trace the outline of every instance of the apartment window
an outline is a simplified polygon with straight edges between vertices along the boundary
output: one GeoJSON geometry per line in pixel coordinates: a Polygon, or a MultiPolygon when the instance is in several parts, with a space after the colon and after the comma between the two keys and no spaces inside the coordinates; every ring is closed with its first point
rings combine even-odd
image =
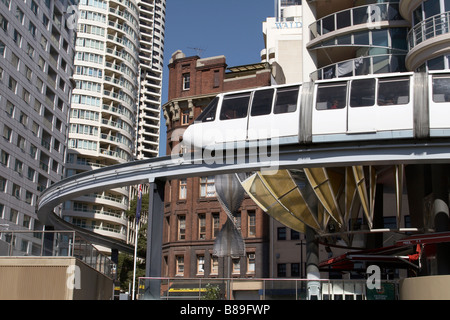
{"type": "Polygon", "coordinates": [[[213,87],[215,88],[220,86],[220,70],[215,70],[214,73],[214,82],[213,87]]]}
{"type": "Polygon", "coordinates": [[[14,41],[20,48],[21,44],[22,37],[21,34],[15,29],[14,29],[13,38],[14,41]]]}
{"type": "Polygon", "coordinates": [[[235,274],[240,274],[240,258],[233,258],[232,261],[232,273],[235,274]]]}
{"type": "Polygon", "coordinates": [[[218,213],[214,213],[213,215],[212,213],[212,226],[213,233],[212,235],[214,239],[217,235],[218,235],[220,226],[220,215],[218,213]]]}
{"type": "Polygon", "coordinates": [[[286,264],[284,263],[279,263],[281,264],[277,264],[277,276],[280,277],[286,277],[286,264]]]}
{"type": "Polygon", "coordinates": [[[36,36],[36,27],[30,20],[29,24],[29,28],[28,28],[30,33],[33,37],[34,39],[36,36]]]}
{"type": "Polygon", "coordinates": [[[20,175],[22,175],[23,171],[23,162],[17,159],[16,158],[15,165],[15,171],[20,175]]]}
{"type": "Polygon", "coordinates": [[[32,70],[27,66],[25,66],[25,75],[27,79],[27,80],[32,81],[32,70]]]}
{"type": "Polygon", "coordinates": [[[29,229],[31,224],[31,217],[26,215],[24,215],[23,218],[22,226],[26,227],[25,228],[29,229]]]}
{"type": "Polygon", "coordinates": [[[6,152],[2,150],[1,149],[0,158],[0,163],[5,166],[8,166],[9,156],[10,155],[6,152]]]}
{"type": "Polygon", "coordinates": [[[15,184],[13,184],[12,194],[15,198],[20,199],[20,195],[21,189],[19,185],[15,184]]]}
{"type": "Polygon", "coordinates": [[[254,274],[255,272],[255,268],[256,262],[255,253],[248,253],[247,256],[247,273],[251,273],[254,274]]]}
{"type": "Polygon", "coordinates": [[[35,51],[33,47],[29,44],[27,44],[27,53],[30,58],[33,58],[34,54],[34,50],[35,51]]]}
{"type": "Polygon", "coordinates": [[[206,219],[205,214],[199,214],[198,217],[198,225],[199,233],[198,238],[201,240],[205,240],[206,238],[206,219]]]}
{"type": "Polygon", "coordinates": [[[189,90],[190,88],[190,74],[188,73],[184,73],[182,77],[183,77],[183,90],[189,90]]]}
{"type": "Polygon", "coordinates": [[[181,215],[179,216],[178,217],[178,240],[185,240],[186,232],[186,216],[182,215],[181,215]]]}
{"type": "Polygon", "coordinates": [[[300,264],[298,263],[291,263],[291,277],[299,277],[300,275],[300,264]]]}
{"type": "Polygon", "coordinates": [[[5,110],[7,114],[9,117],[13,117],[14,111],[15,108],[13,104],[8,100],[6,103],[6,108],[5,110]]]}
{"type": "MultiPolygon", "coordinates": [[[[26,126],[28,122],[28,117],[25,113],[21,112],[20,113],[20,117],[19,121],[22,125],[26,126]]],[[[24,100],[27,101],[26,99],[25,99],[27,95],[25,93],[24,96],[24,100]]],[[[28,92],[26,91],[24,90],[24,92],[28,92]]],[[[29,92],[28,95],[29,97],[29,92]]]]}
{"type": "Polygon", "coordinates": [[[6,48],[5,44],[1,41],[0,42],[0,56],[4,57],[5,49],[6,48]]]}
{"type": "Polygon", "coordinates": [[[219,266],[218,257],[212,256],[211,259],[211,272],[210,274],[216,275],[218,274],[219,266]]]}
{"type": "Polygon", "coordinates": [[[189,123],[189,109],[185,109],[182,111],[181,124],[182,125],[188,125],[189,123]]]}
{"type": "MultiPolygon", "coordinates": [[[[26,89],[22,89],[22,99],[28,104],[29,104],[31,96],[29,92],[26,89]]],[[[21,123],[25,125],[26,125],[26,123],[22,123],[22,119],[21,118],[21,123]]],[[[27,116],[25,115],[24,115],[25,117],[27,116]]],[[[23,113],[22,114],[23,116],[23,113]]]]}
{"type": "Polygon", "coordinates": [[[32,0],[31,4],[31,8],[32,12],[36,15],[38,14],[38,8],[39,8],[37,4],[34,0],[32,0]]]}
{"type": "Polygon", "coordinates": [[[13,222],[13,223],[17,224],[18,212],[17,210],[11,208],[10,210],[10,214],[9,221],[13,222]]]}
{"type": "Polygon", "coordinates": [[[278,228],[277,229],[277,240],[286,240],[286,227],[280,227],[278,228]]]}
{"type": "Polygon", "coordinates": [[[26,193],[25,202],[31,205],[32,203],[33,198],[33,194],[29,191],[27,189],[26,193]]]}
{"type": "Polygon", "coordinates": [[[11,61],[10,61],[13,67],[17,70],[18,70],[19,63],[19,59],[13,52],[11,55],[11,61]]]}
{"type": "Polygon", "coordinates": [[[299,240],[300,238],[300,233],[297,231],[291,229],[291,238],[289,239],[294,240],[299,240]]]}
{"type": "Polygon", "coordinates": [[[181,276],[184,275],[184,256],[176,256],[176,274],[177,276],[181,276]]]}
{"type": "Polygon", "coordinates": [[[8,19],[7,21],[1,13],[0,16],[0,26],[6,33],[8,26],[8,19]]]}
{"type": "Polygon", "coordinates": [[[24,14],[22,10],[18,7],[16,9],[16,17],[21,24],[23,24],[24,18],[24,14]]]}
{"type": "Polygon", "coordinates": [[[197,258],[197,274],[199,275],[203,275],[205,270],[204,269],[205,263],[205,259],[204,255],[198,255],[197,258]]]}
{"type": "MultiPolygon", "coordinates": [[[[1,176],[0,177],[0,190],[1,192],[5,192],[6,190],[6,179],[1,176]]],[[[0,218],[2,217],[1,213],[3,212],[0,212],[0,218]]]]}
{"type": "Polygon", "coordinates": [[[23,153],[25,150],[25,143],[26,141],[24,137],[20,135],[18,135],[17,143],[17,147],[19,147],[22,151],[23,153]]]}
{"type": "Polygon", "coordinates": [[[187,197],[187,179],[181,179],[179,182],[179,199],[182,200],[186,199],[187,197]]]}
{"type": "Polygon", "coordinates": [[[4,139],[8,141],[9,142],[11,141],[12,131],[13,130],[5,125],[3,131],[3,135],[4,139]]]}
{"type": "Polygon", "coordinates": [[[255,237],[256,235],[256,215],[254,211],[249,211],[248,214],[248,237],[255,237]]]}
{"type": "Polygon", "coordinates": [[[215,197],[215,191],[214,176],[207,176],[209,177],[204,177],[200,178],[200,196],[203,197],[215,197]]]}
{"type": "Polygon", "coordinates": [[[35,159],[36,157],[37,151],[37,147],[35,145],[31,144],[30,145],[29,153],[32,159],[35,159]]]}
{"type": "Polygon", "coordinates": [[[34,181],[35,170],[29,167],[28,170],[27,177],[30,181],[34,181]]]}
{"type": "Polygon", "coordinates": [[[9,79],[8,86],[9,89],[15,93],[16,93],[17,85],[17,81],[13,78],[10,75],[9,79]]]}

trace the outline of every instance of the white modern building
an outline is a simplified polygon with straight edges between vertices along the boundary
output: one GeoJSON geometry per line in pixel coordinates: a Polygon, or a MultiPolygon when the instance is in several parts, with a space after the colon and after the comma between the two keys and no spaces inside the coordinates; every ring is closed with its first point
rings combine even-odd
{"type": "Polygon", "coordinates": [[[303,24],[301,0],[275,0],[275,17],[269,17],[263,24],[263,32],[265,44],[265,48],[261,52],[261,60],[272,65],[274,81],[278,84],[302,82],[302,77],[303,41],[303,24]]]}
{"type": "MultiPolygon", "coordinates": [[[[69,27],[71,16],[67,9],[74,4],[74,0],[0,0],[0,109],[1,115],[0,128],[2,136],[0,142],[0,230],[43,230],[44,226],[38,221],[35,212],[37,198],[41,191],[63,178],[65,168],[64,161],[66,153],[67,127],[68,115],[73,84],[71,78],[73,73],[74,39],[74,30],[69,27]]],[[[27,239],[14,237],[0,239],[11,243],[16,255],[32,254],[37,248],[33,242],[41,242],[31,236],[27,239]]]]}
{"type": "MultiPolygon", "coordinates": [[[[157,156],[159,139],[159,112],[161,91],[165,6],[165,1],[105,0],[79,0],[74,78],[76,85],[73,92],[70,116],[67,163],[67,176],[103,167],[126,162],[145,157],[157,156]]],[[[134,193],[131,187],[110,190],[97,194],[89,194],[65,203],[63,215],[66,220],[74,224],[122,241],[132,240],[128,229],[128,220],[125,213],[128,208],[130,198],[134,193]]]]}
{"type": "MultiPolygon", "coordinates": [[[[72,95],[67,160],[67,176],[115,164],[131,161],[135,158],[135,147],[137,106],[139,83],[139,12],[136,1],[110,0],[80,0],[78,8],[78,14],[74,80],[76,84],[72,95]]],[[[64,204],[63,218],[75,225],[90,229],[101,234],[126,241],[127,220],[124,212],[128,209],[129,195],[129,188],[119,188],[96,194],[88,194],[64,204]]]]}
{"type": "Polygon", "coordinates": [[[138,0],[140,23],[140,52],[139,56],[140,60],[140,95],[138,117],[137,144],[137,159],[144,159],[158,156],[159,150],[160,117],[162,86],[163,58],[165,28],[166,0],[138,0]]]}

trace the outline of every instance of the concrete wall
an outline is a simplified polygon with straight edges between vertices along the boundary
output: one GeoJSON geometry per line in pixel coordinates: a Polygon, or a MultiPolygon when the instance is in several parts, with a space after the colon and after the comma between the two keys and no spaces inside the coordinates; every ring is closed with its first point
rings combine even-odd
{"type": "Polygon", "coordinates": [[[450,300],[450,275],[444,275],[442,276],[427,276],[412,278],[406,278],[401,281],[399,285],[400,300],[450,300]]]}
{"type": "Polygon", "coordinates": [[[78,260],[71,257],[2,257],[0,260],[0,300],[107,300],[112,299],[113,293],[113,281],[109,278],[78,260]]]}

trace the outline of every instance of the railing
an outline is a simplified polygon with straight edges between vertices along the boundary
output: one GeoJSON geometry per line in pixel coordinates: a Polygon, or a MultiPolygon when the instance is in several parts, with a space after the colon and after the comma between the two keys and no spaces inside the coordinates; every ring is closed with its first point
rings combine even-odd
{"type": "Polygon", "coordinates": [[[343,77],[363,75],[393,72],[407,72],[404,62],[406,55],[399,54],[397,55],[390,54],[386,55],[364,56],[343,61],[323,67],[310,74],[311,79],[314,80],[330,79],[343,77]]]}
{"type": "Polygon", "coordinates": [[[90,243],[78,235],[73,231],[39,231],[17,230],[0,230],[0,256],[22,256],[55,257],[74,257],[82,261],[91,267],[112,278],[112,272],[114,268],[114,263],[106,256],[99,251],[90,243]]]}
{"type": "Polygon", "coordinates": [[[450,12],[444,12],[446,13],[441,13],[426,19],[422,21],[411,29],[408,34],[408,46],[410,50],[422,42],[440,35],[446,34],[450,32],[450,12]]]}
{"type": "Polygon", "coordinates": [[[399,7],[398,3],[383,3],[379,4],[374,4],[356,7],[340,11],[324,17],[311,24],[309,27],[311,34],[311,40],[333,31],[356,25],[371,23],[375,23],[383,21],[403,20],[399,13],[399,7]]]}
{"type": "MultiPolygon", "coordinates": [[[[160,291],[160,300],[233,300],[248,299],[269,300],[307,300],[307,284],[312,280],[302,279],[286,279],[280,278],[274,279],[260,278],[159,278],[139,277],[138,282],[138,299],[143,300],[147,298],[146,293],[155,285],[160,291]]],[[[368,288],[366,279],[351,280],[347,279],[322,279],[313,281],[320,287],[320,300],[398,300],[398,280],[381,280],[380,286],[381,290],[368,288]]]]}

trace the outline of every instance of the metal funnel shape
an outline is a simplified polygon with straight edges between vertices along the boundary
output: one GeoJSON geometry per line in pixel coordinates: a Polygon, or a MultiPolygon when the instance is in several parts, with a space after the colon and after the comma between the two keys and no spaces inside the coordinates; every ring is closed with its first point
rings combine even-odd
{"type": "Polygon", "coordinates": [[[245,256],[245,244],[240,231],[236,225],[236,214],[240,207],[245,196],[245,192],[236,174],[215,175],[215,183],[216,195],[220,202],[228,217],[226,223],[224,224],[215,241],[213,249],[213,254],[219,257],[229,256],[245,256]]]}
{"type": "Polygon", "coordinates": [[[245,244],[241,234],[234,224],[230,219],[227,219],[221,230],[216,238],[213,248],[213,255],[219,257],[236,257],[245,256],[245,244]]]}
{"type": "Polygon", "coordinates": [[[223,208],[233,223],[235,222],[235,215],[241,205],[245,195],[245,191],[236,175],[237,174],[226,174],[215,176],[215,183],[216,195],[223,208]]]}

